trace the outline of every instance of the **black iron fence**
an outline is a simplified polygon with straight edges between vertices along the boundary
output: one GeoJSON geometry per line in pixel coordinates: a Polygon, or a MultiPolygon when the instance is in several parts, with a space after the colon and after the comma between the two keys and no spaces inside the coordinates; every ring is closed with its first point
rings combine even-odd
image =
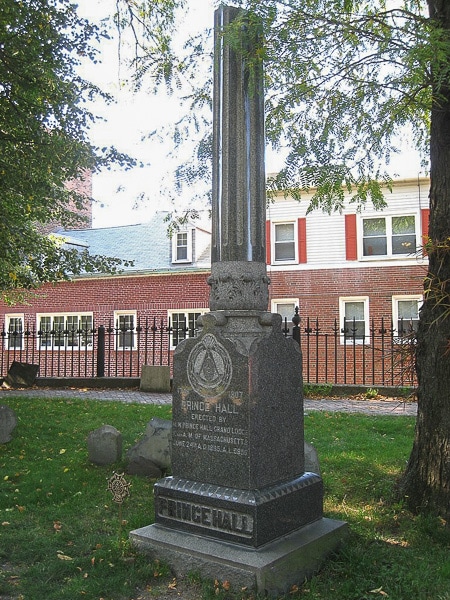
{"type": "Polygon", "coordinates": [[[341,326],[336,319],[327,326],[322,326],[318,319],[307,318],[289,327],[285,320],[285,334],[290,335],[300,343],[303,357],[303,378],[306,383],[326,383],[376,386],[415,387],[417,384],[415,366],[416,341],[415,322],[400,319],[396,328],[390,319],[371,320],[367,331],[358,322],[345,320],[341,326]]]}
{"type": "MultiPolygon", "coordinates": [[[[174,331],[169,321],[155,318],[143,321],[139,320],[136,327],[114,326],[111,322],[107,325],[72,327],[61,327],[41,329],[26,326],[22,329],[3,328],[0,334],[2,338],[0,354],[0,373],[3,378],[14,361],[39,365],[39,377],[83,378],[104,377],[140,377],[142,365],[171,365],[171,343],[174,331]]],[[[181,340],[189,334],[188,330],[176,332],[181,340]]]]}
{"type": "MultiPolygon", "coordinates": [[[[39,377],[81,378],[108,377],[140,377],[142,365],[171,365],[174,346],[180,340],[195,335],[195,331],[188,328],[174,328],[169,320],[155,318],[137,322],[137,326],[132,328],[114,326],[113,324],[43,330],[30,327],[1,329],[0,376],[5,377],[13,361],[39,364],[39,377]]],[[[303,356],[303,376],[306,383],[326,383],[377,386],[416,386],[414,363],[416,340],[413,324],[400,321],[396,329],[389,319],[371,320],[368,334],[355,322],[323,324],[316,319],[294,317],[292,322],[285,321],[283,328],[286,336],[291,336],[300,343],[303,356]]]]}

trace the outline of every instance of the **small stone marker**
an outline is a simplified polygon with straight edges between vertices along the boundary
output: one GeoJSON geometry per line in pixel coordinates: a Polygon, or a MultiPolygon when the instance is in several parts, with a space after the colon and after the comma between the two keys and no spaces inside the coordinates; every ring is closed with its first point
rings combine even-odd
{"type": "Polygon", "coordinates": [[[31,387],[34,383],[39,371],[39,365],[13,361],[5,379],[5,383],[10,387],[31,387]]]}
{"type": "Polygon", "coordinates": [[[12,435],[11,435],[17,424],[17,418],[16,414],[13,409],[5,405],[0,405],[0,443],[7,443],[12,439],[12,435]]]}
{"type": "Polygon", "coordinates": [[[115,427],[108,425],[103,426],[89,433],[87,439],[88,454],[90,462],[99,465],[107,465],[112,464],[121,459],[122,453],[122,435],[115,427]]]}
{"type": "Polygon", "coordinates": [[[305,471],[313,472],[320,475],[320,465],[317,451],[314,446],[305,441],[304,445],[305,459],[305,471]]]}
{"type": "Polygon", "coordinates": [[[128,451],[126,456],[127,462],[127,471],[129,474],[142,475],[154,478],[160,478],[164,472],[170,468],[171,462],[171,455],[170,450],[171,442],[172,422],[154,416],[148,424],[143,437],[128,451]]]}
{"type": "Polygon", "coordinates": [[[163,393],[170,393],[170,366],[152,365],[143,365],[142,368],[140,383],[140,391],[144,392],[163,393]]]}

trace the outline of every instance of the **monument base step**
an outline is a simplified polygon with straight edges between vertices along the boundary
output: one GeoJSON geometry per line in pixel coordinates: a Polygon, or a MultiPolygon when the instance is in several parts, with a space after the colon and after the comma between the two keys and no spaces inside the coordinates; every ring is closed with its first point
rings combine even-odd
{"type": "Polygon", "coordinates": [[[305,579],[318,572],[328,555],[337,549],[341,541],[348,534],[347,523],[340,521],[323,518],[259,548],[251,548],[225,541],[205,537],[181,531],[177,531],[158,524],[151,525],[130,532],[130,539],[140,552],[148,554],[152,558],[158,558],[167,564],[176,576],[182,576],[193,572],[198,573],[204,578],[230,582],[232,590],[239,591],[244,587],[271,596],[288,592],[293,586],[301,584],[305,579]]]}

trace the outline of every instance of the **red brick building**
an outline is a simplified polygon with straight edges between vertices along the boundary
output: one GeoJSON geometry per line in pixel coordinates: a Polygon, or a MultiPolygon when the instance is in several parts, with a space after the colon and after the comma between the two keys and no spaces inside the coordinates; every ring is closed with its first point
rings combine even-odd
{"type": "MultiPolygon", "coordinates": [[[[269,310],[281,313],[288,326],[297,306],[300,313],[305,377],[312,381],[336,381],[350,383],[403,383],[403,376],[399,377],[398,356],[393,359],[393,347],[402,354],[409,331],[415,328],[422,299],[423,279],[426,274],[427,260],[421,249],[428,225],[428,179],[396,181],[392,194],[387,192],[387,208],[380,212],[368,206],[360,211],[349,201],[341,213],[307,212],[308,198],[300,203],[280,196],[267,210],[267,269],[271,280],[269,310]]],[[[120,352],[129,374],[138,374],[141,363],[152,361],[153,344],[143,333],[161,337],[162,346],[157,348],[165,361],[176,344],[186,335],[194,335],[196,318],[208,309],[210,256],[210,227],[207,221],[187,224],[170,239],[167,234],[166,213],[159,212],[146,224],[60,232],[68,243],[101,254],[134,260],[134,266],[115,276],[86,275],[69,282],[44,286],[30,303],[11,307],[0,305],[0,325],[4,326],[3,372],[11,359],[30,345],[25,333],[34,331],[32,349],[42,364],[44,355],[51,364],[65,362],[76,348],[78,361],[93,362],[95,357],[86,358],[96,342],[89,333],[79,333],[102,325],[118,334],[108,345],[110,354],[120,352]],[[8,331],[17,331],[13,338],[7,335],[8,331]],[[173,331],[165,332],[169,324],[173,331]],[[124,350],[130,351],[124,360],[124,350]]]]}

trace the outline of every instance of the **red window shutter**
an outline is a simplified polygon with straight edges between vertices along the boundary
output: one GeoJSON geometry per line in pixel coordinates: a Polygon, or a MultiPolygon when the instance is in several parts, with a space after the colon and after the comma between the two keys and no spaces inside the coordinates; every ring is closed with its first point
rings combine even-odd
{"type": "Polygon", "coordinates": [[[430,211],[427,207],[427,209],[421,209],[421,213],[422,235],[422,242],[423,250],[422,252],[424,256],[427,254],[425,249],[427,242],[428,238],[429,226],[429,219],[430,211]]]}
{"type": "Polygon", "coordinates": [[[267,220],[266,223],[266,264],[270,265],[271,263],[271,224],[269,220],[267,220]]]}
{"type": "Polygon", "coordinates": [[[306,232],[306,218],[299,218],[298,221],[298,263],[307,263],[307,255],[306,232]]]}
{"type": "Polygon", "coordinates": [[[345,231],[346,253],[346,260],[357,260],[357,235],[356,218],[356,214],[345,215],[345,231]]]}

